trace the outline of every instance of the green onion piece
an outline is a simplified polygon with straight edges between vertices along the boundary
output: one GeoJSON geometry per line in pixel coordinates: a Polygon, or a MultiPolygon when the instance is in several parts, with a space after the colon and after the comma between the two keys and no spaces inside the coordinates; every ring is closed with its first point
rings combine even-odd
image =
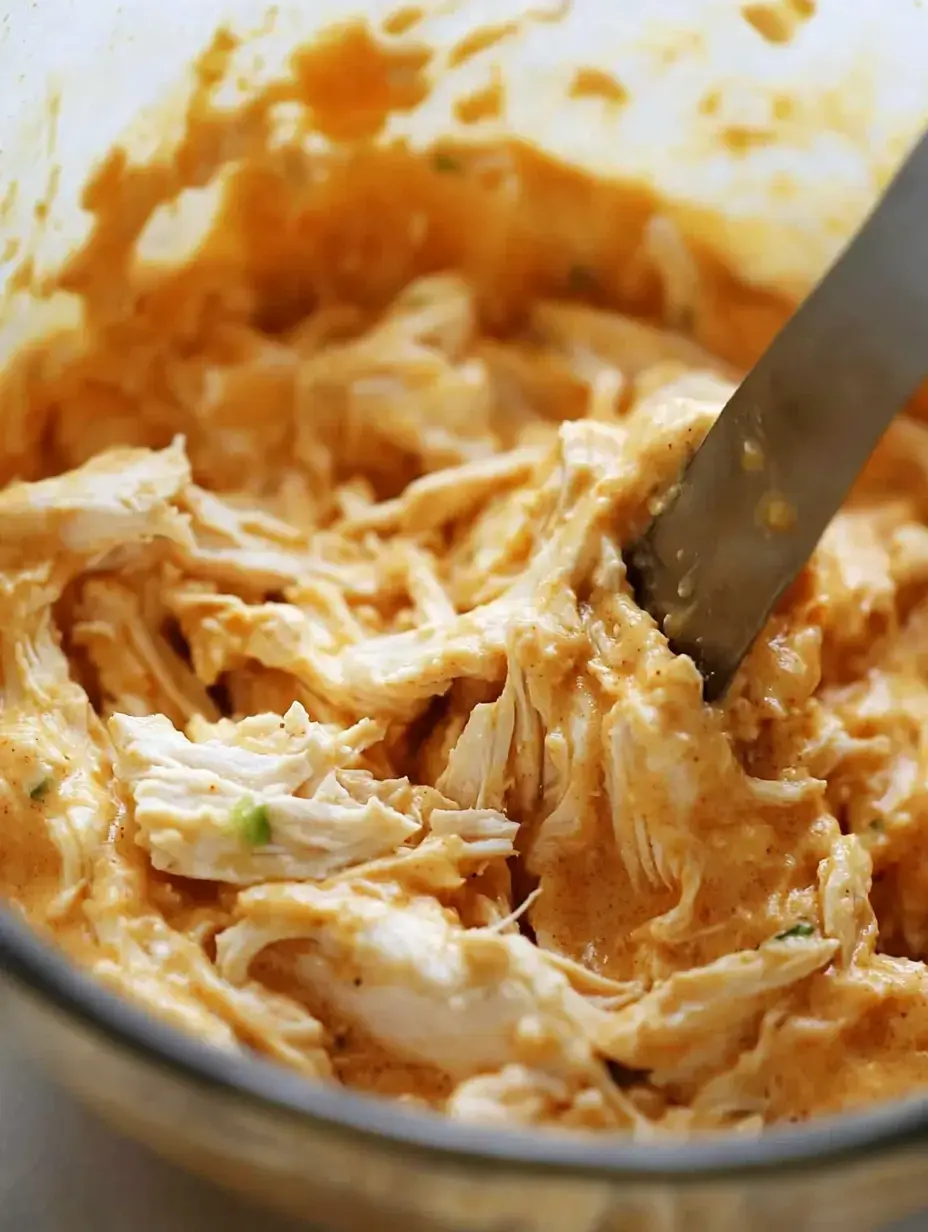
{"type": "Polygon", "coordinates": [[[780,941],[798,937],[806,938],[814,935],[815,931],[814,927],[810,924],[806,922],[800,922],[788,929],[775,935],[774,940],[780,941]]]}
{"type": "Polygon", "coordinates": [[[451,155],[443,152],[436,152],[433,157],[433,166],[436,171],[444,173],[457,173],[462,171],[462,165],[460,161],[451,155]]]}
{"type": "Polygon", "coordinates": [[[245,796],[234,807],[231,815],[232,823],[247,845],[254,847],[268,844],[271,840],[271,829],[267,809],[264,804],[256,803],[251,796],[245,796]]]}
{"type": "Polygon", "coordinates": [[[51,775],[46,775],[29,790],[29,796],[32,801],[41,801],[49,792],[53,784],[51,775]]]}

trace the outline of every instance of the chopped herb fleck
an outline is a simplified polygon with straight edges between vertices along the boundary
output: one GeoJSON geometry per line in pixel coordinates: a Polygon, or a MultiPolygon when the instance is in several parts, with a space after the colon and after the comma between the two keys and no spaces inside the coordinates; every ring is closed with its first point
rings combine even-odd
{"type": "Polygon", "coordinates": [[[775,935],[774,940],[780,941],[798,937],[806,938],[814,935],[815,931],[814,927],[810,924],[806,922],[801,922],[788,929],[775,935]]]}
{"type": "Polygon", "coordinates": [[[433,159],[433,166],[436,171],[444,173],[458,173],[462,171],[462,164],[456,157],[444,152],[435,152],[433,159]]]}
{"type": "Polygon", "coordinates": [[[869,828],[872,832],[881,833],[884,831],[884,822],[880,819],[874,819],[869,824],[869,828]]]}
{"type": "Polygon", "coordinates": [[[28,793],[31,800],[36,801],[42,800],[48,793],[52,786],[52,776],[46,775],[33,786],[28,793]]]}
{"type": "Polygon", "coordinates": [[[271,829],[266,805],[255,802],[252,797],[246,796],[236,804],[232,811],[232,823],[246,843],[252,847],[265,845],[271,841],[271,829]]]}

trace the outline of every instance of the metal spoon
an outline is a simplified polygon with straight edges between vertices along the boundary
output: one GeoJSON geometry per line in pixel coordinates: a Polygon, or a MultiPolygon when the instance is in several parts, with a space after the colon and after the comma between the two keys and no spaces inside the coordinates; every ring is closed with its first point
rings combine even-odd
{"type": "Polygon", "coordinates": [[[692,656],[703,674],[707,701],[719,699],[776,603],[806,561],[888,425],[928,374],[928,135],[913,150],[873,213],[827,275],[804,301],[731,398],[652,524],[624,555],[637,600],[660,622],[676,651],[692,656]]]}

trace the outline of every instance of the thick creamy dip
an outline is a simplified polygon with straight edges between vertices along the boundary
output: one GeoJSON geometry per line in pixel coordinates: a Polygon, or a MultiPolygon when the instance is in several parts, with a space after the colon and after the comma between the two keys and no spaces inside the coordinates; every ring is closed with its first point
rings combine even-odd
{"type": "Polygon", "coordinates": [[[235,42],[222,34],[203,61],[181,145],[144,166],[115,151],[86,187],[93,235],[46,287],[80,299],[82,328],[37,343],[5,372],[0,462],[0,774],[3,784],[0,883],[9,901],[110,987],[223,1049],[255,1049],[315,1079],[379,1091],[469,1120],[640,1132],[756,1128],[907,1093],[928,1082],[928,785],[923,733],[928,715],[928,433],[916,417],[898,420],[718,709],[703,705],[699,675],[632,599],[621,555],[724,405],[733,377],[781,322],[789,306],[742,288],[671,233],[652,200],[555,165],[523,146],[446,145],[423,153],[379,140],[385,116],[424,97],[426,56],[414,41],[414,10],[377,38],[355,26],[294,57],[292,76],[233,109],[213,102],[235,42]],[[221,182],[221,205],[207,233],[179,265],[147,261],[139,250],[155,213],[189,190],[221,182]],[[288,137],[274,127],[280,107],[291,109],[288,137]],[[670,313],[689,337],[657,327],[670,313]]]}

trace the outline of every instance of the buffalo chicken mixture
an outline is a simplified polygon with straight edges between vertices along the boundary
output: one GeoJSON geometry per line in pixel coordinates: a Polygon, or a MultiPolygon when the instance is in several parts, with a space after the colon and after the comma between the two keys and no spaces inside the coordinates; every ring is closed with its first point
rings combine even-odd
{"type": "MultiPolygon", "coordinates": [[[[699,673],[632,598],[621,555],[723,407],[737,373],[689,338],[616,309],[690,281],[666,220],[633,218],[624,268],[650,266],[611,300],[607,274],[565,256],[576,227],[543,233],[546,174],[564,215],[596,192],[518,146],[417,153],[375,139],[362,112],[322,143],[270,137],[274,108],[299,96],[325,134],[325,74],[318,59],[237,111],[211,101],[231,40],[220,38],[204,62],[180,147],[143,168],[114,153],[86,188],[91,237],[43,291],[80,304],[80,321],[15,358],[4,377],[0,509],[0,883],[12,905],[108,987],[222,1050],[259,1052],[315,1081],[344,1084],[483,1124],[578,1127],[643,1134],[761,1127],[904,1094],[928,1083],[928,436],[918,418],[900,418],[719,706],[704,705],[699,673]],[[160,206],[221,181],[220,212],[182,262],[143,260],[139,241],[160,206]]],[[[372,40],[348,37],[374,85],[372,40]]],[[[686,322],[701,336],[698,298],[686,322]]]]}

